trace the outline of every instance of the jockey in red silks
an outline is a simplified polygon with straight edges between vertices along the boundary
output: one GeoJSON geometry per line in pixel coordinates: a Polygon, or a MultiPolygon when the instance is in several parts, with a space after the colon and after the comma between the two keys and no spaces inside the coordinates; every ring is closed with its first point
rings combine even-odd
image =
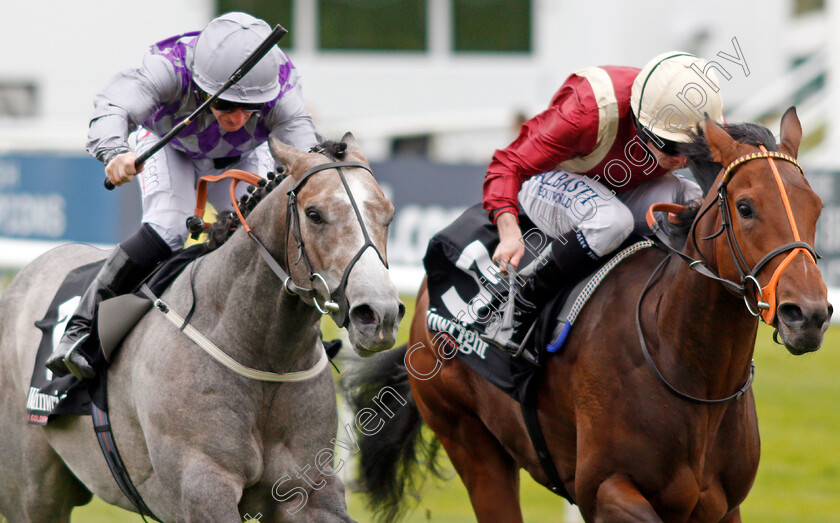
{"type": "Polygon", "coordinates": [[[518,137],[506,148],[495,151],[484,181],[483,205],[498,228],[501,240],[492,258],[506,274],[508,265],[517,268],[526,248],[517,218],[521,208],[548,238],[534,262],[520,271],[522,286],[513,294],[515,302],[514,329],[488,329],[485,340],[514,353],[522,344],[539,308],[557,291],[559,284],[592,271],[598,260],[618,247],[634,231],[649,233],[644,216],[650,205],[657,202],[682,203],[702,197],[700,188],[693,182],[673,173],[687,162],[680,152],[680,144],[690,142],[694,131],[707,113],[716,122],[723,123],[722,104],[714,70],[717,64],[684,52],[669,52],[652,59],[643,69],[615,66],[591,67],[572,74],[555,94],[548,109],[523,124],[518,137]]]}
{"type": "MultiPolygon", "coordinates": [[[[116,186],[130,181],[136,174],[140,180],[143,207],[142,226],[136,234],[121,242],[106,260],[105,264],[83,296],[56,349],[46,364],[58,377],[71,372],[81,380],[96,375],[89,356],[82,353],[98,302],[134,289],[157,265],[183,246],[188,234],[185,220],[194,213],[197,180],[202,176],[219,174],[231,168],[265,175],[276,168],[267,143],[269,134],[301,150],[308,150],[322,140],[303,101],[299,75],[288,57],[276,45],[246,74],[211,104],[210,111],[198,116],[179,135],[136,170],[134,166],[137,156],[148,150],[218,90],[271,32],[269,24],[244,13],[232,12],[211,20],[201,32],[191,32],[169,38],[151,46],[140,67],[115,74],[95,97],[87,144],[88,152],[104,163],[106,176],[116,186]]],[[[208,200],[220,211],[232,209],[226,186],[208,188],[208,200]]],[[[244,184],[239,187],[237,198],[246,193],[244,184]]]]}

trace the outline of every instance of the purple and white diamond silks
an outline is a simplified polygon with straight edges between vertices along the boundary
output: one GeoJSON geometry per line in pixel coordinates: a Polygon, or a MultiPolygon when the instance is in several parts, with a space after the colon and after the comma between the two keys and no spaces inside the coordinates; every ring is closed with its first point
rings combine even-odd
{"type": "MultiPolygon", "coordinates": [[[[266,141],[270,132],[267,122],[267,118],[285,93],[291,89],[295,80],[294,64],[284,55],[285,61],[280,67],[277,75],[282,89],[277,97],[263,106],[261,110],[252,115],[242,128],[233,132],[224,131],[210,112],[205,113],[197,118],[180,133],[170,144],[184,152],[193,159],[210,159],[240,156],[254,149],[266,141]]],[[[201,95],[193,81],[190,69],[193,48],[199,32],[192,32],[166,39],[151,46],[151,53],[160,55],[170,62],[180,82],[180,91],[175,101],[160,107],[143,123],[144,127],[159,136],[163,136],[187,117],[203,102],[201,95]]]]}

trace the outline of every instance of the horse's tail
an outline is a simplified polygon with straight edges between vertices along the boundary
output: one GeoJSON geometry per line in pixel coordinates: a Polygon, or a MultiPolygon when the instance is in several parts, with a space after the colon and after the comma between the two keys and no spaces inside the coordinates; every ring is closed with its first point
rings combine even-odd
{"type": "Polygon", "coordinates": [[[437,477],[443,477],[435,459],[440,447],[439,441],[431,435],[422,431],[423,421],[412,394],[404,361],[406,350],[405,345],[361,363],[358,370],[343,380],[344,389],[355,414],[366,408],[385,413],[383,427],[373,435],[361,435],[359,439],[360,468],[356,487],[368,497],[368,506],[381,521],[395,521],[404,515],[406,507],[403,501],[406,493],[418,499],[422,480],[427,474],[419,474],[419,467],[425,467],[437,477]]]}

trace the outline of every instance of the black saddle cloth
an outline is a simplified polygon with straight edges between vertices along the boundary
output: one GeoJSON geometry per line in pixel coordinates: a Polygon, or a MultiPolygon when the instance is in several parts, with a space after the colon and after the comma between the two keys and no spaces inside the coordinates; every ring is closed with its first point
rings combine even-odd
{"type": "MultiPolygon", "coordinates": [[[[45,364],[59,340],[70,317],[75,311],[75,305],[101,268],[104,260],[74,268],[65,278],[52,300],[44,317],[35,324],[42,332],[29,389],[26,406],[28,424],[45,425],[57,416],[65,414],[78,415],[90,415],[90,401],[107,413],[107,403],[105,395],[107,364],[100,348],[96,318],[94,321],[92,331],[83,348],[84,353],[98,355],[92,363],[97,372],[96,378],[81,382],[69,374],[59,378],[46,368],[45,364]]],[[[178,252],[161,265],[145,280],[158,297],[191,261],[208,252],[205,244],[199,244],[178,252]]]]}
{"type": "MultiPolygon", "coordinates": [[[[480,337],[490,322],[485,320],[500,304],[494,299],[488,300],[488,292],[482,293],[482,288],[488,284],[486,272],[496,270],[490,266],[492,254],[499,243],[498,229],[490,222],[486,211],[479,204],[470,208],[430,240],[424,260],[429,294],[428,329],[451,347],[457,349],[456,355],[474,370],[503,391],[521,402],[527,384],[550,356],[545,347],[552,342],[560,311],[571,293],[583,277],[566,282],[540,312],[534,328],[534,332],[519,358],[484,342],[480,337]]],[[[530,231],[537,228],[527,216],[520,214],[520,227],[527,242],[530,231]]],[[[519,267],[526,267],[539,253],[539,249],[527,249],[519,267]]],[[[621,249],[643,238],[634,234],[618,248],[621,249]]],[[[601,258],[601,264],[591,269],[593,273],[610,259],[610,255],[601,258]]]]}
{"type": "MultiPolygon", "coordinates": [[[[487,271],[493,271],[491,257],[499,242],[498,230],[489,220],[487,212],[478,204],[470,208],[430,240],[424,260],[430,302],[426,325],[432,333],[438,333],[450,347],[457,347],[456,355],[483,377],[519,401],[525,384],[543,364],[546,353],[535,344],[525,350],[521,357],[517,358],[484,342],[480,337],[488,326],[490,317],[500,304],[482,288],[488,284],[487,271]]],[[[521,213],[520,226],[525,236],[535,227],[528,217],[521,213]]],[[[527,249],[519,267],[524,267],[534,259],[534,251],[527,249]]]]}

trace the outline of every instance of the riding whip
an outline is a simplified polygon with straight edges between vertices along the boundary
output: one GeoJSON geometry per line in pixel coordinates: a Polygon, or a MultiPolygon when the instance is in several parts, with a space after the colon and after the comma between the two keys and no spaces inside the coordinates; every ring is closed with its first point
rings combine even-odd
{"type": "MultiPolygon", "coordinates": [[[[223,93],[249,72],[288,31],[278,24],[266,38],[251,54],[231,75],[218,91],[202,103],[198,108],[171,130],[153,146],[138,157],[134,164],[136,169],[184,130],[193,120],[199,116],[223,93]]],[[[112,190],[115,186],[107,177],[104,182],[105,189],[112,190]]]]}

